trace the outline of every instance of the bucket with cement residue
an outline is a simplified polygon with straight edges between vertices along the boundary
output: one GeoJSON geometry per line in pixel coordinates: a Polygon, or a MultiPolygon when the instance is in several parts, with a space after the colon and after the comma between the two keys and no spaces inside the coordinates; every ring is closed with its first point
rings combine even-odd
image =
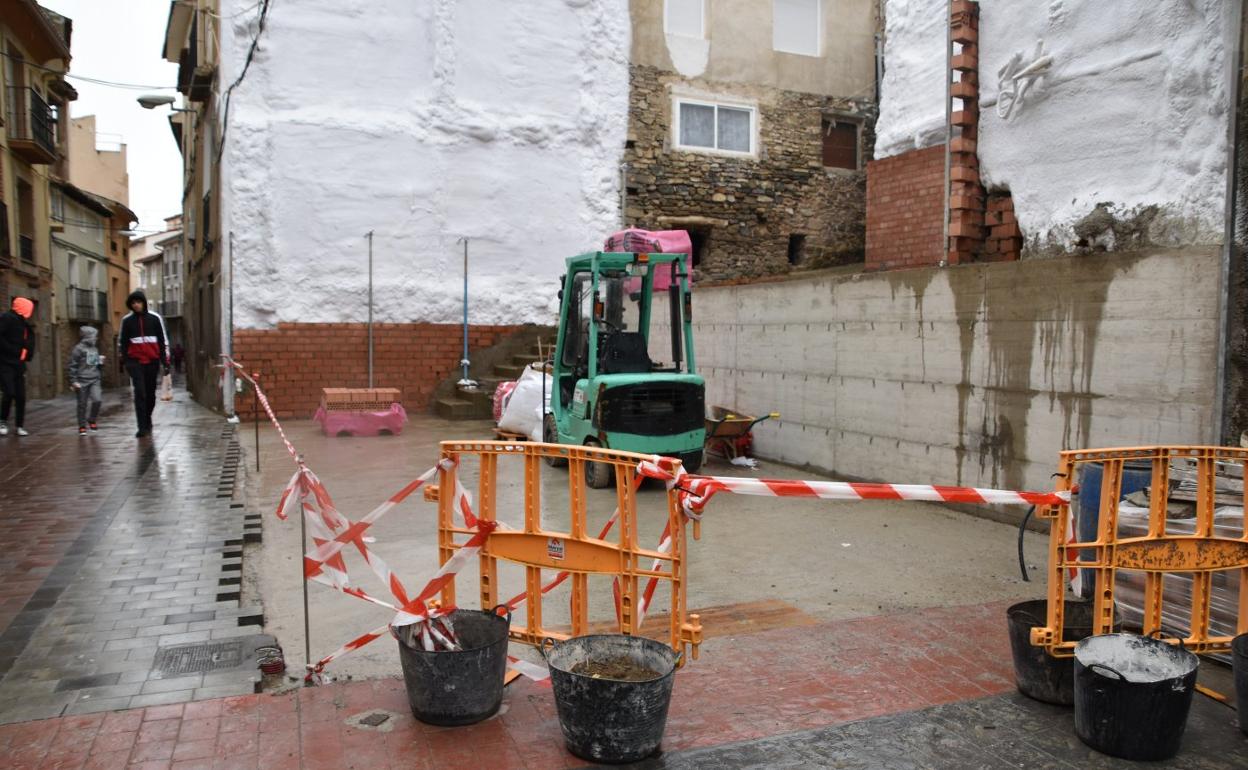
{"type": "MultiPolygon", "coordinates": [[[[1072,657],[1053,657],[1042,647],[1032,645],[1030,635],[1032,627],[1046,626],[1048,602],[1042,599],[1022,602],[1011,606],[1007,611],[1008,628],[1017,687],[1023,694],[1046,703],[1068,706],[1074,704],[1074,666],[1072,657]]],[[[1064,606],[1063,627],[1063,641],[1078,642],[1092,634],[1093,602],[1066,601],[1064,606]]],[[[1115,621],[1114,630],[1120,630],[1121,624],[1115,621]]]]}
{"type": "Polygon", "coordinates": [[[415,626],[403,626],[392,630],[399,643],[400,659],[410,706],[415,718],[430,724],[448,726],[472,724],[494,715],[501,705],[507,659],[510,614],[458,609],[447,616],[460,650],[425,650],[414,636],[415,626]]]}
{"type": "Polygon", "coordinates": [[[568,751],[581,758],[592,762],[623,763],[641,760],[657,751],[663,735],[679,655],[668,647],[654,640],[624,635],[589,635],[558,642],[546,639],[541,649],[549,666],[560,724],[568,751]]]}
{"type": "Polygon", "coordinates": [[[1082,641],[1075,647],[1075,695],[1074,712],[1076,733],[1083,742],[1100,752],[1125,759],[1150,761],[1170,758],[1178,752],[1192,702],[1199,660],[1192,652],[1159,640],[1133,634],[1121,633],[1093,636],[1082,641]]]}
{"type": "Polygon", "coordinates": [[[1248,736],[1248,633],[1236,636],[1232,642],[1232,661],[1237,708],[1237,714],[1241,731],[1248,736]]]}

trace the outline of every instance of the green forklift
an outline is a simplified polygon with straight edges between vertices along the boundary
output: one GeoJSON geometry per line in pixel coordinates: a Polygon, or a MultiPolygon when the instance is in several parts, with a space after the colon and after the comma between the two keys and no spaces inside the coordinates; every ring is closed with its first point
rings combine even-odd
{"type": "MultiPolygon", "coordinates": [[[[696,373],[691,322],[691,299],[685,254],[593,252],[569,258],[560,291],[560,323],[552,370],[553,390],[542,427],[545,442],[609,448],[679,458],[688,472],[696,472],[702,464],[705,435],[704,410],[706,381],[696,373]],[[661,341],[650,338],[655,297],[667,293],[670,322],[670,361],[652,361],[651,350],[667,350],[661,341]]],[[[613,483],[612,467],[606,463],[585,463],[587,486],[604,489],[613,483]]],[[[551,465],[567,464],[562,458],[547,458],[551,465]]]]}

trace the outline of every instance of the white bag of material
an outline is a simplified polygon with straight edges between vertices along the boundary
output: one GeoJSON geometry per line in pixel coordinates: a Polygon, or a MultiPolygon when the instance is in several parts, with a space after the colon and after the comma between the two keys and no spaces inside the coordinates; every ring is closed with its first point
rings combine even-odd
{"type": "Polygon", "coordinates": [[[540,440],[542,433],[542,416],[544,412],[542,401],[543,384],[545,380],[545,391],[548,405],[554,379],[529,365],[520,377],[505,406],[497,427],[504,431],[523,434],[533,440],[540,440]]]}

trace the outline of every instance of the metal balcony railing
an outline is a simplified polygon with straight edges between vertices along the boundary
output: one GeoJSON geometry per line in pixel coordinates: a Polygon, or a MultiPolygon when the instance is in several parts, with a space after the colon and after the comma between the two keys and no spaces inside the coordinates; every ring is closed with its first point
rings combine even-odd
{"type": "Polygon", "coordinates": [[[105,292],[70,286],[69,291],[69,311],[72,320],[102,322],[107,315],[107,296],[105,292]]]}
{"type": "Polygon", "coordinates": [[[160,314],[167,318],[181,317],[181,304],[180,300],[166,298],[160,302],[160,314]]]}
{"type": "Polygon", "coordinates": [[[29,162],[47,164],[57,159],[52,108],[33,88],[9,86],[7,90],[7,131],[11,148],[29,162]]]}

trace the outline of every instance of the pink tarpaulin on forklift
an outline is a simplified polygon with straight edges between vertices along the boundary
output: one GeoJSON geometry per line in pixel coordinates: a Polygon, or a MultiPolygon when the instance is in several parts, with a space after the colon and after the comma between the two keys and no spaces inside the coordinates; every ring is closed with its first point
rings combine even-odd
{"type": "MultiPolygon", "coordinates": [[[[650,231],[634,228],[630,228],[612,234],[605,240],[603,250],[609,252],[638,253],[671,253],[692,255],[692,244],[688,232],[684,230],[650,231]]],[[[655,291],[666,290],[671,283],[669,271],[660,270],[655,273],[654,286],[655,291]]]]}

